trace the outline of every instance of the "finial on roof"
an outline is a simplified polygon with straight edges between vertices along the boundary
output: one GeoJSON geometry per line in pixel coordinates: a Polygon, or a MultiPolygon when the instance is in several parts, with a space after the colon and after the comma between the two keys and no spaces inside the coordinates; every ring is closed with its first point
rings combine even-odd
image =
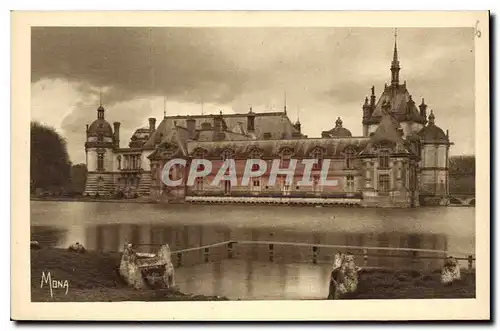
{"type": "Polygon", "coordinates": [[[339,116],[335,123],[336,124],[336,128],[338,128],[342,127],[342,123],[343,123],[340,117],[339,116]]]}
{"type": "Polygon", "coordinates": [[[412,95],[409,95],[409,101],[412,102],[413,102],[412,97],[412,95]]]}
{"type": "Polygon", "coordinates": [[[222,110],[220,110],[220,115],[222,115],[222,110]]]}
{"type": "Polygon", "coordinates": [[[287,111],[287,104],[286,93],[286,89],[284,92],[284,112],[286,115],[287,111]]]}
{"type": "Polygon", "coordinates": [[[435,123],[435,116],[432,109],[431,110],[429,116],[429,125],[434,125],[435,123]]]}
{"type": "Polygon", "coordinates": [[[368,97],[365,97],[365,101],[364,105],[368,105],[369,103],[368,97]]]}
{"type": "Polygon", "coordinates": [[[394,38],[395,36],[394,48],[393,55],[393,59],[391,65],[391,86],[395,86],[399,85],[399,73],[400,67],[398,58],[397,43],[397,29],[395,29],[394,38]]]}
{"type": "Polygon", "coordinates": [[[167,98],[168,97],[164,96],[164,118],[166,118],[167,102],[167,98]]]}
{"type": "Polygon", "coordinates": [[[424,98],[422,98],[422,100],[421,105],[425,105],[424,98]]]}
{"type": "Polygon", "coordinates": [[[374,96],[375,96],[375,88],[373,85],[371,88],[371,95],[374,96]]]}
{"type": "Polygon", "coordinates": [[[99,92],[99,106],[102,107],[102,90],[100,87],[99,92]]]}

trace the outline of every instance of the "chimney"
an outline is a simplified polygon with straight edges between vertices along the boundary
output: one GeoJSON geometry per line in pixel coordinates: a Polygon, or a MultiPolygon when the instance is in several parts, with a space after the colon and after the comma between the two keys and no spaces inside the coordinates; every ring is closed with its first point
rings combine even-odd
{"type": "Polygon", "coordinates": [[[120,122],[115,122],[113,123],[114,129],[114,134],[113,139],[114,137],[114,143],[117,148],[119,148],[120,144],[119,145],[120,141],[120,122]]]}
{"type": "Polygon", "coordinates": [[[156,119],[154,118],[150,118],[148,119],[149,121],[149,128],[150,132],[151,132],[155,131],[156,127],[156,119]]]}
{"type": "Polygon", "coordinates": [[[214,118],[214,128],[216,132],[218,132],[222,131],[222,116],[220,115],[216,115],[214,118]]]}
{"type": "Polygon", "coordinates": [[[253,132],[255,129],[255,114],[252,110],[252,107],[250,107],[250,110],[247,116],[247,131],[249,132],[253,132]]]}
{"type": "Polygon", "coordinates": [[[189,136],[189,139],[193,139],[195,135],[196,129],[196,121],[194,118],[188,117],[186,121],[187,128],[189,136]]]}

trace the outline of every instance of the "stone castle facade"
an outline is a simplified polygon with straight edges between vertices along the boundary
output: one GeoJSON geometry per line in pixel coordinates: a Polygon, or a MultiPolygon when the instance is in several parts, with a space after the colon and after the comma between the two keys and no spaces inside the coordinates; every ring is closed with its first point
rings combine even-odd
{"type": "Polygon", "coordinates": [[[319,138],[309,138],[302,133],[300,121],[293,123],[287,115],[286,106],[279,112],[255,113],[252,109],[247,113],[185,116],[164,116],[157,127],[155,118],[149,118],[149,125],[134,131],[127,148],[120,147],[120,122],[114,122],[112,127],[104,118],[105,110],[101,105],[97,110],[97,118],[91,125],[87,125],[85,149],[88,172],[85,195],[112,195],[120,192],[126,196],[146,196],[155,201],[267,203],[308,204],[342,204],[368,206],[415,207],[424,204],[447,204],[449,193],[448,158],[451,144],[448,134],[436,125],[434,112],[428,113],[424,100],[417,106],[406,86],[406,82],[401,83],[399,77],[400,65],[395,42],[391,71],[391,84],[386,84],[378,99],[372,86],[370,96],[365,98],[362,108],[363,135],[355,138],[338,117],[333,129],[322,132],[319,138]],[[268,185],[269,172],[243,186],[226,181],[217,186],[209,185],[223,161],[228,158],[234,158],[239,180],[247,158],[259,158],[265,161],[270,169],[272,160],[279,159],[285,168],[290,159],[298,159],[296,176],[302,176],[301,159],[316,159],[320,161],[312,170],[312,186],[299,186],[297,177],[291,183],[280,176],[273,185],[268,185]],[[161,178],[162,166],[173,157],[187,160],[186,167],[172,168],[170,176],[185,180],[191,159],[198,158],[210,159],[213,164],[213,172],[207,178],[197,179],[193,186],[166,187],[161,178]],[[327,179],[337,179],[337,185],[321,186],[319,182],[321,162],[326,159],[330,160],[327,179]]]}

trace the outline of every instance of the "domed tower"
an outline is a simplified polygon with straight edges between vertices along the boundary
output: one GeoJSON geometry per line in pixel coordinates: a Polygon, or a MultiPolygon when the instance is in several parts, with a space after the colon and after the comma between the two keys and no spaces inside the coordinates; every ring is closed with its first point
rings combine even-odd
{"type": "Polygon", "coordinates": [[[339,116],[335,123],[335,127],[328,131],[323,131],[322,134],[322,138],[339,138],[352,137],[352,135],[350,131],[342,126],[343,122],[339,116]]]}
{"type": "Polygon", "coordinates": [[[86,155],[86,164],[88,172],[85,194],[90,195],[109,195],[113,189],[113,150],[119,142],[118,132],[119,124],[117,121],[115,125],[117,135],[114,134],[112,127],[105,119],[104,115],[105,111],[104,107],[100,105],[97,110],[97,119],[93,121],[89,126],[87,124],[85,149],[86,155]]]}
{"type": "Polygon", "coordinates": [[[452,144],[449,139],[448,130],[446,133],[439,127],[435,123],[435,115],[431,109],[428,119],[428,124],[419,131],[418,134],[422,141],[422,146],[420,166],[421,170],[420,185],[420,189],[421,195],[426,204],[443,204],[447,203],[449,192],[449,180],[448,163],[449,149],[452,144]]]}

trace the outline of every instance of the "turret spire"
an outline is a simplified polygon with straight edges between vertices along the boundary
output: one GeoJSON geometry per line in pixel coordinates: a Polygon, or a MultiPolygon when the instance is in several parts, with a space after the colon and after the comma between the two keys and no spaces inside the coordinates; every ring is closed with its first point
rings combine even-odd
{"type": "Polygon", "coordinates": [[[400,66],[398,58],[397,45],[397,29],[395,29],[394,35],[395,41],[394,39],[394,44],[393,59],[391,65],[391,85],[394,86],[398,86],[399,84],[399,76],[400,66]]]}
{"type": "Polygon", "coordinates": [[[164,96],[164,118],[166,118],[167,102],[167,98],[168,97],[164,96]]]}
{"type": "Polygon", "coordinates": [[[286,89],[284,92],[284,112],[286,115],[287,111],[287,104],[286,93],[286,89]]]}

